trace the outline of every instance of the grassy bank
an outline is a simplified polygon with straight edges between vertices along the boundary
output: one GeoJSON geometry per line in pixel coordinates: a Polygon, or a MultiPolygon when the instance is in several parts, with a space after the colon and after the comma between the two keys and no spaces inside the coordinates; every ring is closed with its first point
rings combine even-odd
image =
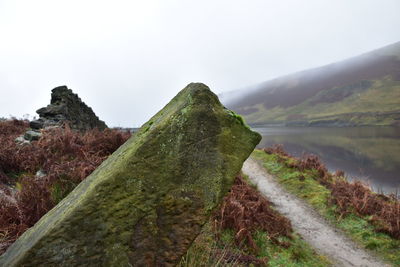
{"type": "Polygon", "coordinates": [[[181,262],[179,267],[194,266],[298,266],[330,266],[329,261],[324,257],[316,254],[311,247],[294,232],[288,219],[276,212],[271,206],[270,202],[265,198],[243,178],[238,177],[231,191],[225,198],[219,209],[215,212],[209,223],[204,227],[202,232],[197,238],[181,262]]]}
{"type": "Polygon", "coordinates": [[[350,183],[345,180],[343,172],[338,172],[334,174],[330,174],[318,159],[311,156],[301,159],[294,158],[287,154],[279,147],[265,150],[256,150],[252,155],[255,159],[259,160],[266,169],[290,192],[305,200],[315,208],[322,216],[342,230],[350,237],[364,247],[396,266],[400,266],[400,227],[399,223],[400,215],[400,205],[398,200],[372,193],[369,189],[359,183],[350,183]]]}

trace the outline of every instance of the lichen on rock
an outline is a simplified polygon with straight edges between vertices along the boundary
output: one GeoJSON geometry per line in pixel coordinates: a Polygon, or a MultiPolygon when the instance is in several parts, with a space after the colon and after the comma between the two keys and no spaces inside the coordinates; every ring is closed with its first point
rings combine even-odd
{"type": "Polygon", "coordinates": [[[211,92],[208,87],[200,83],[191,83],[184,89],[153,117],[130,139],[124,144],[62,201],[16,241],[0,259],[0,266],[173,266],[177,264],[200,231],[214,209],[231,186],[236,174],[262,137],[257,133],[253,132],[221,105],[216,95],[211,92]]]}

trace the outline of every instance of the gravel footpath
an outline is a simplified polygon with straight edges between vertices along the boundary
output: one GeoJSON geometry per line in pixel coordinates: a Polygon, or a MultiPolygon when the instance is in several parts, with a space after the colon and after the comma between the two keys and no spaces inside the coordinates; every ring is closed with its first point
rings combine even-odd
{"type": "Polygon", "coordinates": [[[249,177],[252,182],[258,186],[258,190],[268,198],[274,204],[275,209],[290,220],[295,231],[301,235],[304,240],[314,247],[319,254],[325,255],[333,262],[335,266],[370,266],[376,267],[389,266],[371,255],[348,238],[338,229],[333,226],[315,212],[315,210],[302,200],[289,193],[276,182],[274,177],[268,173],[256,160],[249,158],[244,164],[242,170],[249,177]]]}

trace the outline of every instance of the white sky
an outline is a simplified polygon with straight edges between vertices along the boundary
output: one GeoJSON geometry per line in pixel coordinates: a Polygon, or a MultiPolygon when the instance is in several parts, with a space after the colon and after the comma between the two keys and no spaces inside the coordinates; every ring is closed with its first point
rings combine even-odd
{"type": "Polygon", "coordinates": [[[76,93],[110,126],[139,127],[161,108],[189,82],[204,82],[216,93],[242,88],[282,75],[344,59],[400,40],[400,0],[242,0],[158,0],[114,0],[110,1],[92,0],[0,0],[0,117],[12,115],[20,117],[24,114],[36,115],[35,110],[50,103],[50,89],[60,85],[66,85],[76,93]]]}

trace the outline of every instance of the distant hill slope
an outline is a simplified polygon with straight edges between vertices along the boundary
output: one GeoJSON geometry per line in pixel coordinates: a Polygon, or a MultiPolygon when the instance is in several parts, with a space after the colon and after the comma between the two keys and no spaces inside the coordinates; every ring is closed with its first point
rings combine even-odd
{"type": "Polygon", "coordinates": [[[252,125],[275,124],[321,126],[321,125],[338,126],[377,125],[400,125],[400,42],[396,43],[350,59],[313,69],[303,71],[262,83],[248,90],[241,90],[223,94],[221,98],[226,106],[244,116],[247,122],[252,125]]]}

